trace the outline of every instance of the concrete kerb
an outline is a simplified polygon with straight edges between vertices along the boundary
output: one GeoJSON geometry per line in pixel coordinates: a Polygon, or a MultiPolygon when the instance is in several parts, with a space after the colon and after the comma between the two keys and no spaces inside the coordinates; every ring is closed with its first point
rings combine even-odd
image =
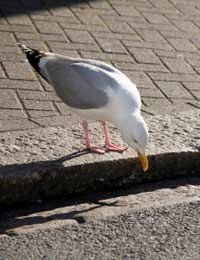
{"type": "MultiPolygon", "coordinates": [[[[9,133],[1,133],[0,138],[2,144],[0,152],[1,156],[0,181],[0,208],[13,207],[22,204],[47,200],[63,196],[67,197],[85,192],[101,191],[140,183],[160,180],[164,178],[173,178],[185,175],[200,175],[200,161],[200,142],[198,131],[200,128],[200,113],[192,110],[181,114],[169,115],[158,115],[147,118],[150,131],[150,139],[148,152],[150,168],[147,173],[143,173],[137,159],[133,155],[133,151],[129,150],[122,154],[109,153],[102,156],[81,151],[77,153],[73,152],[83,146],[80,129],[78,126],[73,133],[74,127],[70,128],[49,128],[39,129],[9,133]]],[[[98,137],[101,131],[94,123],[92,126],[94,142],[98,142],[98,137]]],[[[112,138],[116,141],[120,140],[119,134],[115,129],[111,127],[112,138]]]]}

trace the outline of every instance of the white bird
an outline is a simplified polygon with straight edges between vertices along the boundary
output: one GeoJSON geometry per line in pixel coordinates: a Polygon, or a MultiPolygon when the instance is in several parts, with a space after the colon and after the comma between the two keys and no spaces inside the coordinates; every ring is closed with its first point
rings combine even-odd
{"type": "Polygon", "coordinates": [[[141,102],[140,95],[135,85],[127,76],[117,69],[112,66],[102,62],[90,59],[74,58],[67,57],[53,53],[39,51],[28,47],[19,43],[19,45],[25,54],[29,62],[32,66],[47,82],[53,86],[57,94],[65,104],[66,104],[76,113],[84,119],[82,123],[85,135],[86,148],[94,152],[101,153],[108,151],[116,151],[123,152],[126,148],[115,145],[110,142],[106,124],[106,121],[110,122],[118,128],[124,141],[137,152],[144,171],[148,170],[148,161],[144,151],[148,141],[148,130],[144,120],[141,114],[141,102]],[[105,138],[105,147],[91,146],[88,131],[88,125],[87,120],[95,120],[102,121],[105,138]]]}

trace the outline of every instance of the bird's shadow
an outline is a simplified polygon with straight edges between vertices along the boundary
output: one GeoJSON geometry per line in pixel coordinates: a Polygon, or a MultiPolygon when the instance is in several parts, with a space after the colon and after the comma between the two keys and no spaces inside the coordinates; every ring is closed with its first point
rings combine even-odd
{"type": "Polygon", "coordinates": [[[53,164],[57,164],[55,165],[59,164],[62,165],[64,162],[80,157],[86,154],[90,153],[91,152],[87,149],[83,149],[83,150],[76,151],[69,154],[58,159],[53,160],[48,162],[48,163],[53,164]]]}

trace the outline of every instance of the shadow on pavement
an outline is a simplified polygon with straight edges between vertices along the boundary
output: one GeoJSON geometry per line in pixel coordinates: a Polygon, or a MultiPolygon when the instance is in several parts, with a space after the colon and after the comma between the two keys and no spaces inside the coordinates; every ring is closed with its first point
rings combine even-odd
{"type": "MultiPolygon", "coordinates": [[[[66,7],[70,7],[83,3],[87,4],[87,2],[83,0],[20,0],[1,0],[0,3],[0,11],[3,15],[4,16],[8,16],[24,14],[30,14],[34,12],[40,11],[44,11],[53,8],[66,7]]],[[[90,1],[94,1],[96,0],[92,0],[90,1]]]]}
{"type": "Polygon", "coordinates": [[[33,205],[25,208],[2,212],[0,218],[0,234],[5,234],[11,230],[16,228],[25,227],[30,227],[33,225],[37,225],[47,223],[48,221],[59,220],[75,220],[79,223],[85,223],[84,218],[78,215],[106,206],[107,207],[121,207],[124,205],[118,204],[116,198],[130,195],[135,194],[140,194],[146,192],[151,192],[156,190],[165,189],[175,189],[180,186],[184,186],[191,185],[196,186],[200,185],[200,178],[196,177],[183,177],[172,180],[166,180],[158,182],[146,184],[137,185],[131,188],[123,190],[124,189],[120,189],[116,191],[108,192],[101,192],[89,195],[85,195],[80,198],[69,200],[69,198],[61,199],[63,200],[49,202],[42,205],[38,204],[33,205]],[[53,212],[48,216],[42,216],[41,213],[47,211],[54,211],[55,210],[55,214],[52,214],[53,212]],[[82,207],[83,204],[88,204],[87,208],[82,207]],[[60,213],[56,213],[60,208],[63,208],[60,213]],[[40,213],[40,215],[31,216],[29,215],[40,213]],[[107,201],[105,200],[116,199],[111,201],[107,201]]]}

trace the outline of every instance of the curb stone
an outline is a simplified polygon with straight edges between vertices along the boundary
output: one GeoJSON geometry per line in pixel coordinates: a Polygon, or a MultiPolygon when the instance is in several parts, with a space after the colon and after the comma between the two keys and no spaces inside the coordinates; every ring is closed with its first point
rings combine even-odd
{"type": "MultiPolygon", "coordinates": [[[[148,173],[143,173],[137,159],[133,155],[133,151],[129,150],[122,154],[110,153],[101,156],[78,150],[83,146],[82,133],[80,128],[72,126],[67,129],[63,128],[49,128],[15,132],[11,133],[0,133],[1,147],[0,152],[1,156],[0,181],[0,208],[12,207],[18,205],[47,200],[64,196],[70,196],[81,193],[112,189],[138,183],[157,181],[166,178],[173,178],[186,175],[199,175],[200,162],[199,158],[200,154],[200,141],[198,137],[198,129],[200,129],[200,113],[193,110],[173,115],[158,115],[147,118],[147,122],[150,130],[150,138],[148,150],[150,168],[148,173]],[[80,152],[73,152],[76,150],[80,152]]],[[[95,123],[91,125],[93,133],[92,136],[95,142],[99,142],[100,130],[95,123]]],[[[113,126],[110,130],[113,139],[117,142],[121,140],[119,134],[113,126]]]]}

